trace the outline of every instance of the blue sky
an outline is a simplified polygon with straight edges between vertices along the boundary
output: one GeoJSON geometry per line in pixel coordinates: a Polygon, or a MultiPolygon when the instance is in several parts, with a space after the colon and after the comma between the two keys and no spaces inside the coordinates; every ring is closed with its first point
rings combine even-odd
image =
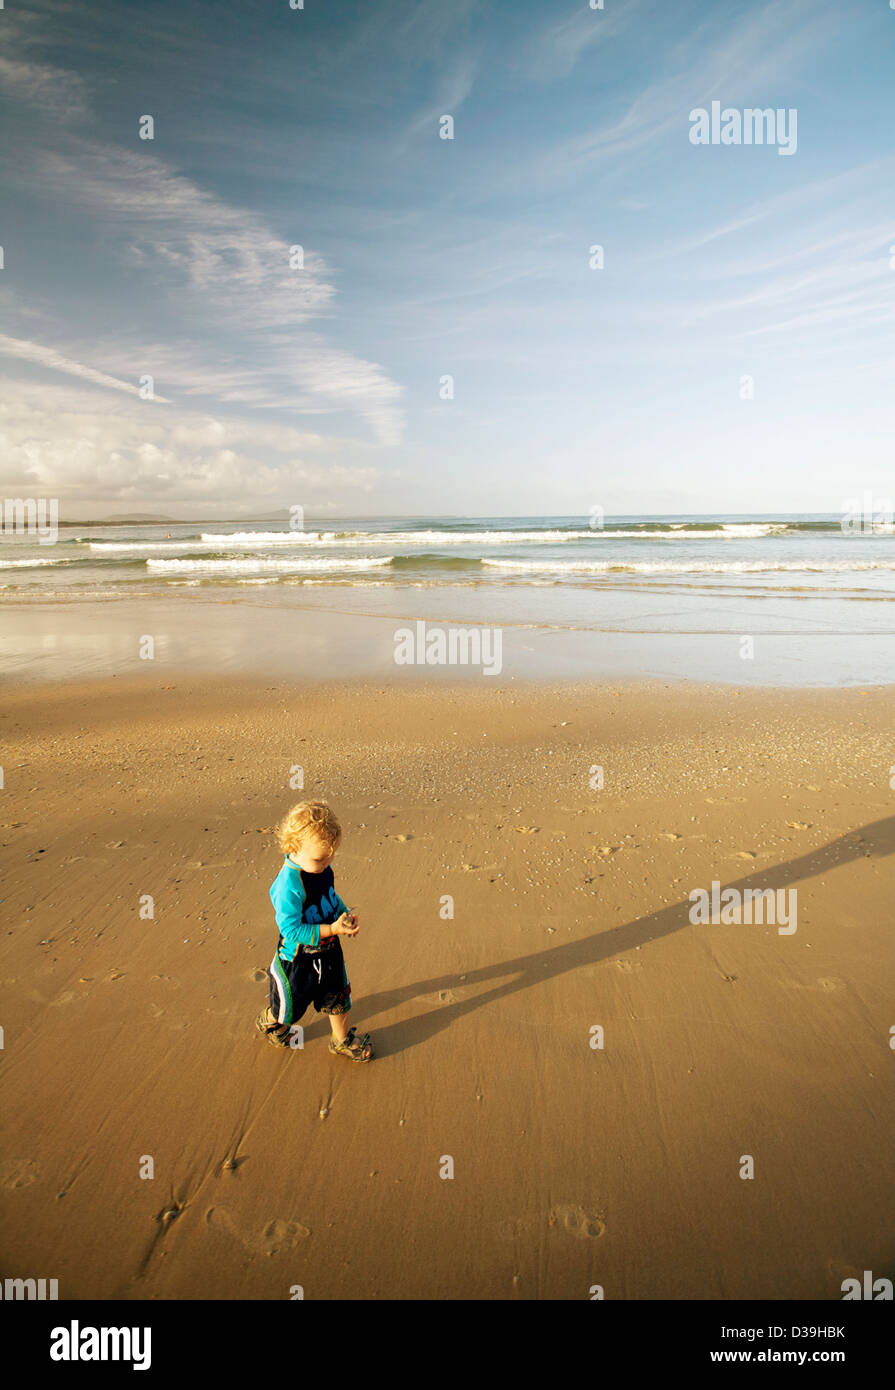
{"type": "Polygon", "coordinates": [[[57,496],[68,519],[134,510],[213,518],[300,504],[312,515],[609,513],[839,511],[849,495],[893,493],[895,13],[884,0],[606,1],[602,12],[583,3],[444,0],[272,3],[17,3],[0,10],[0,115],[8,137],[2,229],[0,454],[4,495],[57,496]],[[786,158],[773,146],[693,146],[689,112],[711,105],[797,110],[798,150],[786,158]],[[304,270],[289,269],[289,246],[304,247],[304,270]],[[152,375],[157,399],[139,399],[138,381],[152,375]],[[140,140],[139,119],[152,114],[156,138],[140,140]],[[441,116],[454,117],[454,140],[439,138],[441,116]],[[589,247],[604,247],[604,269],[590,268],[589,247]],[[439,396],[444,376],[454,377],[454,399],[439,396]],[[742,399],[742,377],[753,378],[753,399],[742,399]]]}

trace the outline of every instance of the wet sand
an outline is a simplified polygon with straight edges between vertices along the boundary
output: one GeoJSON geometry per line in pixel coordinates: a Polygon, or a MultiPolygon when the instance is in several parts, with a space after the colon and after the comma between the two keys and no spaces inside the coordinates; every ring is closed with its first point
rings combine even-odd
{"type": "Polygon", "coordinates": [[[29,601],[3,600],[0,685],[132,676],[151,679],[160,670],[240,680],[248,670],[290,682],[338,676],[403,685],[417,681],[457,683],[503,680],[708,682],[736,687],[836,688],[895,684],[895,649],[889,638],[884,604],[871,605],[875,628],[845,605],[836,623],[826,601],[822,616],[800,605],[772,611],[743,600],[715,608],[697,594],[683,600],[622,593],[579,595],[564,617],[534,619],[538,604],[530,592],[496,593],[475,588],[387,589],[322,586],[184,588],[147,595],[49,602],[36,593],[29,601]],[[470,633],[455,662],[421,663],[428,638],[470,633]],[[413,662],[398,665],[397,657],[409,631],[413,662]]]}

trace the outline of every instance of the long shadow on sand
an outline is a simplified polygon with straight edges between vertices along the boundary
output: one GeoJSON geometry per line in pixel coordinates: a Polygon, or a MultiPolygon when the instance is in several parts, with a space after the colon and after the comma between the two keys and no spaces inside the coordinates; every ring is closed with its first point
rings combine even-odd
{"type": "MultiPolygon", "coordinates": [[[[464,991],[491,980],[502,981],[493,988],[465,1000],[454,1001],[374,1031],[377,1057],[393,1054],[422,1042],[483,1006],[564,973],[601,962],[691,926],[689,919],[690,904],[688,900],[665,907],[647,916],[579,940],[465,972],[463,981],[453,972],[392,990],[364,996],[358,1001],[365,1029],[373,1018],[421,996],[454,989],[464,991]]],[[[726,883],[718,872],[723,888],[749,889],[788,888],[846,863],[872,857],[884,857],[895,852],[895,817],[886,817],[793,860],[726,883]]],[[[329,1030],[322,1020],[316,1020],[305,1029],[308,1039],[329,1030]]]]}

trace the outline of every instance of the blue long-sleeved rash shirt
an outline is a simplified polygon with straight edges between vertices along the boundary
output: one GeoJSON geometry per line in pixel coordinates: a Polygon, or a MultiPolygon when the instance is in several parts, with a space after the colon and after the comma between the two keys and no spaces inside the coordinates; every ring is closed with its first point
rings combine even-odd
{"type": "Polygon", "coordinates": [[[293,961],[301,944],[317,948],[320,943],[320,923],[330,924],[349,910],[335,890],[333,872],[329,866],[318,874],[307,873],[287,858],[269,889],[280,935],[278,954],[285,961],[293,961]]]}

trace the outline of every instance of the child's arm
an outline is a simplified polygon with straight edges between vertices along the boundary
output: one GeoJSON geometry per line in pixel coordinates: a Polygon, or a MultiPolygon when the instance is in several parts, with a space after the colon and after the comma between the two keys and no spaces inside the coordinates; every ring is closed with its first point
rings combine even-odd
{"type": "Polygon", "coordinates": [[[294,958],[300,945],[319,946],[321,932],[318,925],[303,922],[304,893],[297,875],[290,875],[289,879],[275,881],[270,894],[275,910],[277,926],[282,937],[284,950],[290,959],[294,958]]]}

